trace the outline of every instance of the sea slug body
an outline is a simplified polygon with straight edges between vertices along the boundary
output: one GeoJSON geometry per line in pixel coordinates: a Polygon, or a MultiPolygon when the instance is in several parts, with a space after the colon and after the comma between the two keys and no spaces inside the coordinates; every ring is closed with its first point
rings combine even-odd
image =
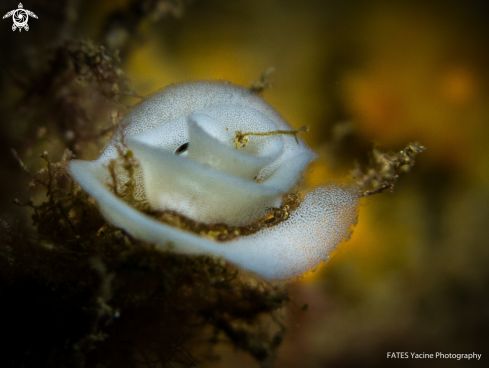
{"type": "Polygon", "coordinates": [[[218,256],[269,279],[285,279],[302,274],[324,261],[343,239],[348,236],[356,220],[359,198],[358,189],[353,185],[329,183],[304,195],[296,209],[285,212],[284,199],[295,187],[305,168],[316,156],[283,118],[263,99],[245,88],[222,82],[195,82],[170,86],[142,101],[127,115],[99,158],[94,161],[72,160],[69,165],[69,172],[82,188],[95,199],[107,221],[139,239],[153,243],[159,247],[183,254],[205,254],[218,256]],[[170,213],[194,223],[237,233],[226,240],[193,231],[161,220],[131,204],[117,193],[131,178],[134,182],[134,199],[149,206],[156,213],[170,213]],[[124,170],[123,159],[130,156],[137,164],[132,177],[124,170]],[[272,209],[283,217],[270,226],[266,225],[272,209]],[[110,185],[115,175],[118,182],[110,185]],[[242,230],[255,226],[253,231],[242,230]]]}

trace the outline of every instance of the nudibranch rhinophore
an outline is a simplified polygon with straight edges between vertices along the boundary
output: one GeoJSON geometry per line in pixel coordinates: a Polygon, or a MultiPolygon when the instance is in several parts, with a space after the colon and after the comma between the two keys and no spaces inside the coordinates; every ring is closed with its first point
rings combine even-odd
{"type": "Polygon", "coordinates": [[[161,248],[184,254],[216,255],[269,279],[282,279],[300,275],[326,260],[339,243],[348,236],[356,220],[360,191],[352,184],[330,183],[306,193],[293,211],[283,202],[285,197],[292,192],[307,165],[317,157],[284,119],[263,99],[245,88],[222,82],[193,82],[170,86],[142,101],[126,116],[98,159],[94,161],[73,160],[69,164],[69,171],[80,187],[94,198],[107,221],[138,239],[150,242],[161,248]],[[151,215],[151,211],[163,213],[167,212],[197,224],[202,228],[222,229],[235,235],[223,238],[208,236],[213,232],[191,231],[188,226],[177,226],[151,215]],[[132,179],[133,198],[139,203],[146,203],[150,211],[143,211],[118,193],[117,188],[125,188],[132,179]],[[129,157],[138,164],[129,173],[123,161],[129,157]]]}

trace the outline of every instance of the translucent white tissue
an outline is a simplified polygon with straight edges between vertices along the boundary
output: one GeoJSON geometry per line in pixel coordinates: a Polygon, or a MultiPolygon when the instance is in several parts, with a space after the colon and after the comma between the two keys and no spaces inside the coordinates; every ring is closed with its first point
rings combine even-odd
{"type": "MultiPolygon", "coordinates": [[[[170,86],[144,100],[128,114],[100,157],[94,162],[73,160],[69,166],[71,174],[84,190],[94,197],[107,221],[123,229],[136,238],[154,243],[162,248],[185,254],[208,254],[220,256],[244,268],[271,279],[288,278],[305,272],[327,259],[332,250],[349,234],[356,220],[359,196],[355,187],[332,183],[306,194],[299,208],[290,214],[289,218],[275,226],[230,241],[220,242],[164,224],[129,206],[109,190],[110,177],[107,166],[112,159],[120,160],[117,145],[124,153],[130,149],[141,168],[136,174],[137,197],[148,201],[152,208],[161,210],[170,209],[201,223],[223,223],[233,226],[245,226],[263,217],[271,207],[280,207],[282,196],[292,190],[306,167],[316,156],[299,137],[298,143],[293,135],[281,134],[261,136],[249,135],[249,143],[238,151],[233,141],[237,131],[259,133],[292,129],[275,110],[261,98],[244,88],[225,83],[197,82],[170,86]],[[187,143],[188,150],[182,154],[177,150],[187,143]]],[[[118,171],[120,182],[127,180],[125,173],[118,171]]]]}

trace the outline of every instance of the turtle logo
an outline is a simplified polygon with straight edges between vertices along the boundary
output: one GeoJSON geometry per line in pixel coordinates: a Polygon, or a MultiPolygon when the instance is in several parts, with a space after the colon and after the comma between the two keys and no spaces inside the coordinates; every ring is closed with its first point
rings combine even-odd
{"type": "Polygon", "coordinates": [[[33,17],[37,19],[38,17],[32,12],[23,8],[23,4],[19,3],[18,8],[9,12],[3,16],[3,19],[12,16],[13,22],[12,30],[14,31],[18,28],[20,33],[23,27],[27,32],[29,29],[29,27],[27,23],[28,21],[29,16],[33,17]]]}

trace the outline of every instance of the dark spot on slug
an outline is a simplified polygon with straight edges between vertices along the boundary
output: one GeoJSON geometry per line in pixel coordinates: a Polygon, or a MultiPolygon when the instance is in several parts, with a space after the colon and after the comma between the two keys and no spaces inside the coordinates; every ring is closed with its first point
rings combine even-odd
{"type": "Polygon", "coordinates": [[[183,153],[188,150],[189,144],[189,142],[187,142],[185,143],[180,146],[175,150],[175,154],[177,154],[178,155],[183,153]]]}

